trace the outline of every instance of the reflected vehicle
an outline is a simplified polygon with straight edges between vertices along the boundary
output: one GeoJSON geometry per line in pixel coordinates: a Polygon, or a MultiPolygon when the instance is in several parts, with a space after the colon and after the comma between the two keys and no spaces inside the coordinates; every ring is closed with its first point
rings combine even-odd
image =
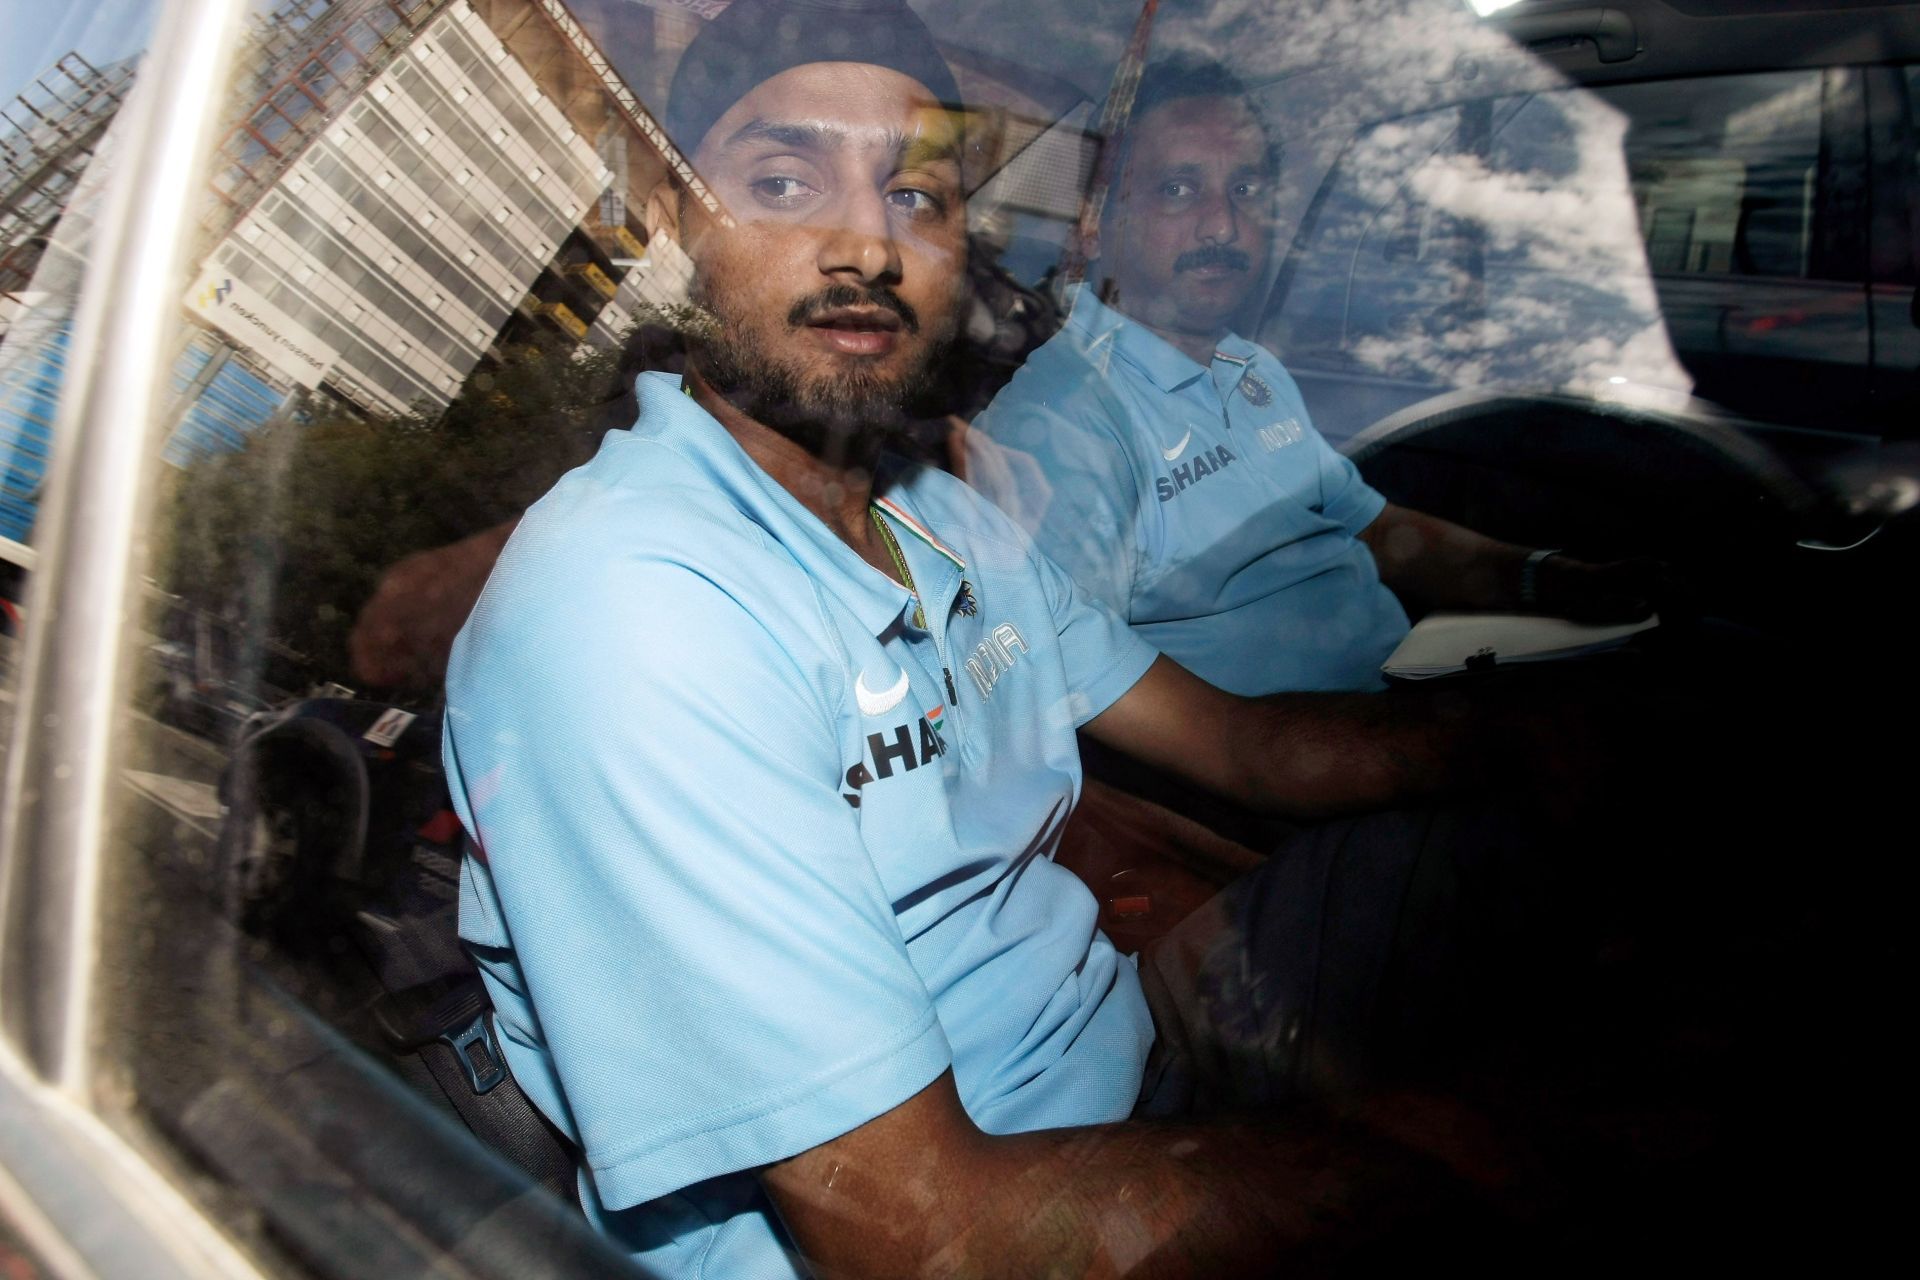
{"type": "MultiPolygon", "coordinates": [[[[37,56],[0,128],[0,541],[11,635],[0,636],[0,1273],[57,1276],[611,1276],[647,1274],[581,1213],[573,1149],[518,1093],[474,967],[453,936],[463,846],[439,752],[447,649],[521,512],[636,415],[635,374],[685,369],[693,266],[686,245],[730,215],[662,121],[677,61],[723,0],[84,0],[64,26],[0,0],[37,56]]],[[[1859,0],[1334,0],[1067,0],[1055,5],[916,0],[969,104],[968,292],[955,349],[913,406],[901,446],[932,466],[965,469],[957,434],[1067,315],[1086,259],[1084,202],[1103,179],[1103,102],[1155,55],[1198,52],[1233,68],[1279,147],[1270,264],[1234,329],[1284,362],[1319,430],[1388,498],[1524,545],[1667,560],[1739,642],[1742,701],[1793,729],[1762,783],[1648,830],[1594,910],[1629,900],[1658,924],[1614,937],[1593,982],[1540,997],[1554,1066],[1583,1065],[1563,1096],[1487,1138],[1537,1204],[1525,1237],[1373,1239],[1365,1222],[1327,1228],[1361,1267],[1498,1244],[1498,1267],[1568,1259],[1863,1263],[1894,1243],[1895,1188],[1875,1159],[1899,1104],[1889,1012],[1900,993],[1897,863],[1913,689],[1902,673],[1920,472],[1920,5],[1859,0]],[[1683,867],[1644,856],[1685,843],[1683,867]]],[[[1123,951],[1154,937],[1254,858],[1203,811],[1167,812],[1093,781],[1074,840],[1120,852],[1077,865],[1123,951]]],[[[1408,1106],[1399,1136],[1464,1115],[1408,1106]]]]}
{"type": "Polygon", "coordinates": [[[147,710],[157,719],[218,742],[230,742],[249,718],[286,702],[302,686],[299,653],[266,639],[257,653],[249,653],[248,637],[201,610],[171,600],[160,607],[158,637],[145,649],[143,676],[147,683],[147,710]]]}

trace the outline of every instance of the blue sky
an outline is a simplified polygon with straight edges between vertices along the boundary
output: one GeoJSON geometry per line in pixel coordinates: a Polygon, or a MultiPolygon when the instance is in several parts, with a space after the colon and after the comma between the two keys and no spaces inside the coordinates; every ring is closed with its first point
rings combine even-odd
{"type": "Polygon", "coordinates": [[[30,79],[66,53],[76,50],[97,66],[136,53],[145,46],[150,17],[157,0],[0,0],[0,73],[0,98],[12,99],[30,79]]]}

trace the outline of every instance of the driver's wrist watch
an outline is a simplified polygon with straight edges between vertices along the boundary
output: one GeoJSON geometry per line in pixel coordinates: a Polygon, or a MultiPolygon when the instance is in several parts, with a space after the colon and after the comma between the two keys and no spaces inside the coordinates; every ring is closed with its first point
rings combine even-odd
{"type": "Polygon", "coordinates": [[[1562,553],[1560,549],[1534,549],[1526,557],[1521,566],[1519,595],[1521,604],[1527,608],[1539,605],[1538,579],[1540,565],[1549,558],[1562,553]]]}

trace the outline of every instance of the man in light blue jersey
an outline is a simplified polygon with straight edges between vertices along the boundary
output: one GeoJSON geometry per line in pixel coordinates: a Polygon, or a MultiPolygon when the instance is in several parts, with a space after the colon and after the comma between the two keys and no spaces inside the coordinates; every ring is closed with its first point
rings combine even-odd
{"type": "Polygon", "coordinates": [[[1378,1138],[1329,1143],[1306,1122],[1139,1122],[1137,1114],[1190,1117],[1204,1106],[1284,1102],[1347,1073],[1382,1010],[1421,1005],[1429,966],[1401,954],[1401,922],[1425,918],[1422,886],[1479,882],[1435,869],[1418,832],[1377,856],[1340,826],[1220,896],[1200,928],[1135,965],[1096,930],[1093,896],[1051,857],[1081,788],[1075,729],[1259,809],[1336,814],[1444,791],[1491,770],[1490,744],[1440,717],[1344,742],[1297,736],[1287,707],[1226,695],[1161,656],[1073,584],[1000,512],[953,478],[885,457],[886,433],[955,328],[966,242],[958,91],[925,30],[899,0],[736,0],[683,55],[666,121],[730,216],[686,233],[707,326],[691,340],[686,379],[642,377],[639,417],[524,515],[455,648],[449,674],[445,762],[469,843],[460,929],[483,969],[509,1065],[526,1093],[583,1150],[582,1201],[595,1222],[663,1276],[1123,1273],[1150,1258],[1161,1274],[1244,1274],[1437,1168],[1378,1138]],[[1272,923],[1267,951],[1248,945],[1254,916],[1272,923]]]}
{"type": "Polygon", "coordinates": [[[1649,608],[1641,566],[1596,566],[1495,540],[1387,502],[1315,430],[1292,378],[1270,352],[1230,331],[1268,265],[1276,152],[1237,79],[1216,65],[1179,59],[1147,68],[1119,151],[1099,255],[1062,331],[1033,354],[970,431],[969,478],[1034,534],[1041,548],[1159,649],[1210,682],[1240,694],[1381,688],[1380,667],[1409,627],[1399,596],[1429,608],[1548,611],[1590,619],[1643,616],[1649,608]]]}

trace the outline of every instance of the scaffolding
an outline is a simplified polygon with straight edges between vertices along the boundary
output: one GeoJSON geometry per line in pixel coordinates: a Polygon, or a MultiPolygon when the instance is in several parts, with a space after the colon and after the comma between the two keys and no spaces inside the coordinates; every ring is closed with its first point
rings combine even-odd
{"type": "Polygon", "coordinates": [[[32,83],[0,111],[0,295],[16,293],[27,285],[57,222],[108,124],[123,102],[134,76],[133,59],[96,68],[77,53],[69,53],[35,78],[32,83]]]}
{"type": "Polygon", "coordinates": [[[244,106],[217,148],[211,186],[216,198],[202,226],[210,242],[217,240],[267,192],[315,134],[327,127],[338,110],[413,40],[417,32],[447,7],[450,0],[283,0],[282,4],[254,21],[244,61],[255,69],[256,84],[239,98],[244,106]]]}

